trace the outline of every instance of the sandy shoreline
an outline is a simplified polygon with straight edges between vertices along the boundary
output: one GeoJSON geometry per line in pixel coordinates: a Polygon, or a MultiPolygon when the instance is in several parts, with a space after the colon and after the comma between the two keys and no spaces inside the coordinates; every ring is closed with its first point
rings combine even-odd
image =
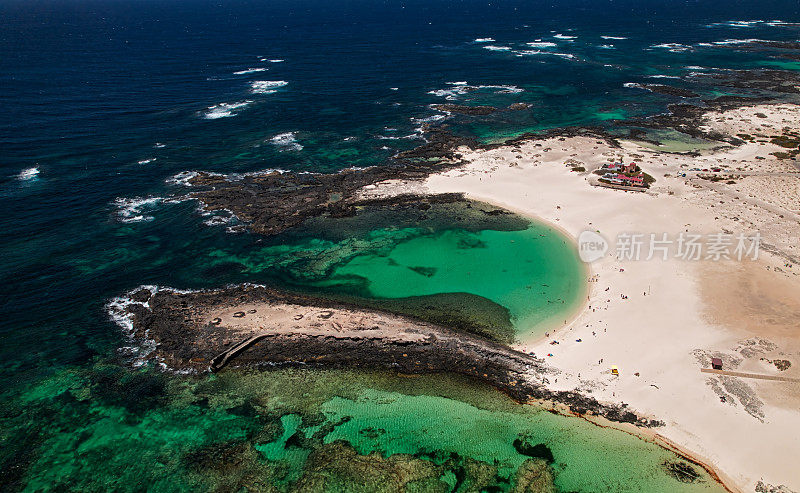
{"type": "MultiPolygon", "coordinates": [[[[409,322],[376,313],[367,316],[370,325],[381,320],[387,327],[365,332],[364,311],[331,313],[308,327],[297,321],[319,310],[273,303],[287,297],[273,294],[271,303],[250,305],[240,296],[213,314],[200,314],[194,302],[163,305],[160,316],[165,338],[177,359],[205,368],[211,357],[256,335],[269,343],[253,343],[241,358],[247,363],[302,363],[382,367],[389,363],[408,372],[449,371],[461,364],[465,372],[514,393],[520,384],[528,389],[521,400],[568,396],[543,405],[558,412],[578,415],[601,426],[613,426],[655,441],[692,459],[718,476],[731,491],[800,491],[800,473],[795,466],[800,447],[790,431],[800,428],[800,383],[704,373],[713,358],[721,358],[725,370],[763,375],[800,376],[800,299],[795,293],[800,292],[800,167],[787,150],[800,144],[800,106],[775,104],[714,111],[698,116],[702,128],[726,137],[726,143],[683,154],[654,150],[652,143],[615,140],[588,132],[551,133],[545,138],[521,139],[503,146],[447,148],[448,139],[434,148],[448,157],[442,166],[417,172],[376,172],[349,185],[353,195],[348,203],[330,202],[328,193],[350,174],[310,180],[306,215],[334,214],[373,200],[402,207],[464,196],[540,220],[573,240],[588,231],[596,232],[609,248],[605,255],[586,266],[587,292],[572,314],[552,322],[545,339],[539,327],[504,356],[508,361],[526,361],[510,382],[506,366],[476,373],[475,365],[489,364],[487,344],[476,340],[468,358],[450,362],[472,338],[444,336],[443,327],[424,333],[438,341],[437,354],[422,350],[419,337],[396,328],[409,322]],[[658,181],[647,192],[628,192],[595,186],[601,164],[633,160],[658,181]],[[707,249],[695,259],[678,259],[679,244],[695,234],[707,249]],[[760,253],[746,252],[736,260],[734,238],[751,239],[758,233],[760,253]],[[665,250],[650,258],[647,247],[649,238],[667,240],[665,250]],[[187,327],[206,351],[201,355],[191,353],[192,344],[183,342],[187,327]],[[727,238],[724,253],[735,259],[713,258],[711,243],[727,238]],[[665,422],[656,430],[618,424],[665,422]],[[638,237],[642,252],[617,247],[638,237]],[[635,419],[612,419],[630,409],[635,419]],[[603,412],[595,413],[582,402],[590,400],[603,412]],[[529,372],[523,367],[534,363],[542,372],[529,372]],[[595,414],[607,416],[618,423],[609,424],[595,414]],[[619,375],[611,375],[611,365],[619,367],[619,375]]],[[[240,189],[221,178],[208,178],[224,188],[218,199],[249,211],[261,209],[246,201],[239,204],[240,189]]],[[[283,175],[258,178],[284,190],[283,175]]],[[[264,220],[262,233],[292,226],[264,220]]],[[[270,194],[261,194],[259,203],[272,203],[270,194]]],[[[269,219],[281,218],[283,205],[269,219]]]]}
{"type": "MultiPolygon", "coordinates": [[[[583,230],[598,230],[612,244],[610,253],[590,266],[598,281],[590,284],[590,298],[576,317],[545,340],[525,340],[517,348],[546,357],[546,362],[562,372],[549,385],[559,390],[576,389],[608,402],[625,402],[636,410],[663,419],[668,424],[657,432],[666,440],[701,457],[720,471],[729,488],[752,491],[760,483],[800,490],[800,473],[795,466],[800,446],[789,431],[800,428],[800,385],[700,374],[712,356],[722,356],[728,369],[797,377],[800,364],[799,299],[800,278],[793,260],[799,256],[796,241],[800,234],[796,202],[787,184],[800,178],[795,162],[772,155],[783,150],[768,138],[785,127],[798,128],[800,119],[796,105],[761,105],[708,115],[708,125],[726,133],[754,135],[753,142],[704,151],[697,155],[657,153],[633,142],[623,142],[621,149],[591,137],[558,137],[487,150],[459,149],[468,165],[428,177],[422,188],[430,193],[457,192],[553,223],[575,239],[583,230]],[[633,260],[615,258],[613,245],[620,234],[633,233],[677,236],[682,233],[750,235],[759,231],[763,247],[757,260],[728,261],[667,259],[633,260]],[[574,172],[563,163],[574,159],[590,172],[605,162],[620,158],[638,163],[658,180],[648,193],[621,192],[592,186],[593,174],[574,172]],[[713,182],[697,176],[710,173],[688,171],[720,166],[729,179],[713,182]],[[772,361],[791,361],[790,368],[780,371],[772,361]],[[612,363],[620,368],[620,377],[609,374],[612,363]]],[[[402,181],[378,184],[379,192],[391,194],[406,187],[402,181]]]]}

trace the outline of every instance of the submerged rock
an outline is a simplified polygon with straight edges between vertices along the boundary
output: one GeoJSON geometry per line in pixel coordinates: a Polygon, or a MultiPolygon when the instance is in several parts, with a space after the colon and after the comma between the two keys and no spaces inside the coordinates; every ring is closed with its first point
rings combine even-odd
{"type": "Polygon", "coordinates": [[[694,98],[700,96],[696,92],[683,88],[660,84],[645,84],[641,86],[655,93],[656,93],[685,98],[694,98]]]}
{"type": "Polygon", "coordinates": [[[530,444],[525,437],[514,439],[513,445],[516,451],[521,454],[529,457],[541,459],[549,464],[554,462],[554,458],[551,449],[545,444],[541,443],[534,445],[530,444]]]}
{"type": "Polygon", "coordinates": [[[516,475],[514,487],[511,491],[515,493],[554,493],[556,490],[554,483],[553,473],[546,461],[539,459],[527,459],[519,468],[516,475]]]}
{"type": "Polygon", "coordinates": [[[497,112],[498,108],[491,106],[472,106],[453,104],[438,104],[433,106],[434,109],[445,112],[452,113],[457,113],[467,115],[488,115],[497,112]]]}
{"type": "Polygon", "coordinates": [[[408,454],[395,454],[385,458],[377,453],[359,455],[347,442],[337,441],[323,446],[311,453],[304,468],[302,476],[293,487],[292,491],[305,492],[330,491],[361,491],[365,492],[382,491],[386,492],[419,491],[444,492],[451,491],[449,485],[440,479],[443,468],[427,460],[417,458],[408,454]]]}
{"type": "Polygon", "coordinates": [[[666,461],[664,466],[669,475],[681,482],[686,483],[692,483],[696,481],[700,478],[700,474],[691,464],[680,461],[666,461]]]}

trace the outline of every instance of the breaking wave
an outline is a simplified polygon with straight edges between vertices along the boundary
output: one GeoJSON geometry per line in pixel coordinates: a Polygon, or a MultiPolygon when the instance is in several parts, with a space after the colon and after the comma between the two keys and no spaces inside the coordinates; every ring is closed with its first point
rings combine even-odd
{"type": "Polygon", "coordinates": [[[139,197],[127,198],[119,197],[114,200],[114,205],[117,209],[117,217],[120,222],[125,223],[130,223],[150,221],[153,217],[145,214],[145,210],[150,210],[166,199],[162,197],[139,197]]]}
{"type": "Polygon", "coordinates": [[[236,110],[240,110],[251,104],[253,101],[248,100],[232,103],[221,103],[208,107],[202,116],[206,119],[217,119],[235,116],[239,112],[236,110]]]}
{"type": "Polygon", "coordinates": [[[273,136],[275,137],[270,138],[270,142],[274,145],[278,147],[282,150],[288,150],[299,151],[303,149],[303,146],[297,141],[296,132],[287,132],[273,136]]]}
{"type": "Polygon", "coordinates": [[[24,169],[17,175],[17,179],[23,181],[28,181],[36,179],[39,175],[40,171],[38,167],[32,167],[24,169]]]}
{"type": "Polygon", "coordinates": [[[256,68],[250,68],[243,70],[233,72],[234,75],[244,75],[254,73],[261,72],[269,70],[268,68],[260,67],[256,68]]]}
{"type": "Polygon", "coordinates": [[[251,92],[257,94],[271,94],[276,92],[275,89],[288,85],[288,81],[252,81],[250,84],[251,88],[251,92]]]}

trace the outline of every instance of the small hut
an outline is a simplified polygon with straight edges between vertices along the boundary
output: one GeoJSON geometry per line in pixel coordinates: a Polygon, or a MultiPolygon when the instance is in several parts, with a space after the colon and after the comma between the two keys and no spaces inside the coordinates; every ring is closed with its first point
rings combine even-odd
{"type": "Polygon", "coordinates": [[[612,365],[611,368],[611,374],[614,375],[619,376],[619,371],[617,366],[616,365],[612,365]]]}
{"type": "Polygon", "coordinates": [[[721,359],[719,358],[713,358],[712,357],[711,362],[712,369],[718,370],[722,370],[722,366],[723,364],[721,359]]]}

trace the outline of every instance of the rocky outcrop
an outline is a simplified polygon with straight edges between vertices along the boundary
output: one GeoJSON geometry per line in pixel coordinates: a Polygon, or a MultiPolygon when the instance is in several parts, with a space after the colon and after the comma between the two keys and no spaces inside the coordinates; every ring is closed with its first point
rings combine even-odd
{"type": "Polygon", "coordinates": [[[641,86],[655,93],[685,98],[695,98],[700,96],[696,92],[683,88],[660,84],[645,84],[641,86]]]}
{"type": "Polygon", "coordinates": [[[453,104],[438,104],[433,106],[434,109],[449,113],[455,113],[467,115],[474,115],[479,116],[488,115],[497,112],[498,108],[491,106],[472,106],[453,104]]]}
{"type": "Polygon", "coordinates": [[[147,301],[131,302],[114,315],[116,319],[125,318],[132,323],[132,338],[155,348],[149,357],[177,371],[219,371],[227,365],[242,366],[304,365],[316,367],[380,369],[409,374],[448,372],[456,373],[491,384],[518,401],[543,400],[564,404],[577,414],[599,414],[612,421],[632,423],[642,426],[657,426],[659,422],[638,416],[624,405],[610,406],[577,392],[547,390],[541,380],[554,372],[540,359],[476,335],[456,331],[416,319],[373,312],[347,305],[258,286],[243,285],[220,290],[191,292],[138,289],[127,298],[147,301]],[[237,317],[217,316],[217,313],[255,312],[251,307],[257,303],[262,312],[278,305],[294,310],[293,322],[270,325],[269,314],[247,327],[235,321],[237,317]]]}

